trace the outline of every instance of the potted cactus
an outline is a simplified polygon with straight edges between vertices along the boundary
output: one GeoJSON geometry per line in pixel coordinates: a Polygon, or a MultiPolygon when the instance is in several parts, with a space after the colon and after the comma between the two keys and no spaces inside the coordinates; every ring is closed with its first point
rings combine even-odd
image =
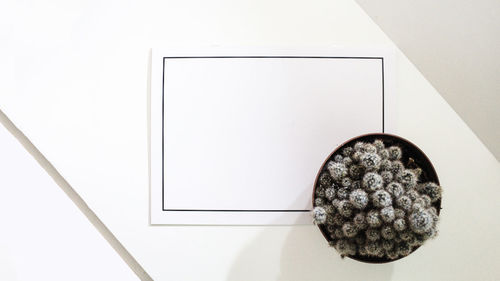
{"type": "Polygon", "coordinates": [[[321,167],[316,178],[313,195],[313,221],[319,228],[329,244],[337,250],[342,257],[346,256],[359,261],[374,263],[382,263],[394,261],[410,254],[437,234],[437,224],[441,207],[441,189],[437,175],[430,161],[421,150],[408,141],[398,136],[386,134],[370,134],[354,138],[346,142],[330,154],[321,167]]]}

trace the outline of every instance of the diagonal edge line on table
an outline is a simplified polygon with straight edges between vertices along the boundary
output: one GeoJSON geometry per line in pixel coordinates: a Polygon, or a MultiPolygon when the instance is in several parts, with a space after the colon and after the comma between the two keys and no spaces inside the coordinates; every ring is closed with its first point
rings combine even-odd
{"type": "Polygon", "coordinates": [[[71,200],[98,231],[129,267],[141,280],[153,280],[140,264],[137,261],[127,250],[123,245],[113,234],[109,229],[90,208],[84,200],[48,160],[24,134],[8,117],[1,109],[0,112],[0,123],[12,134],[47,173],[71,200]]]}

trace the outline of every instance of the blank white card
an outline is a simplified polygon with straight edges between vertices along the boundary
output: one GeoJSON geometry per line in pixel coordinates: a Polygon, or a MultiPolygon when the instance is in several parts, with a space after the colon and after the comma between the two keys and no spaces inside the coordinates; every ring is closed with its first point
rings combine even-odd
{"type": "Polygon", "coordinates": [[[151,105],[151,224],[299,224],[310,223],[311,199],[314,181],[319,168],[329,153],[345,140],[364,133],[387,131],[390,126],[390,103],[393,98],[392,87],[387,85],[391,78],[387,58],[384,54],[365,56],[343,50],[336,52],[307,53],[300,55],[260,55],[193,55],[158,52],[153,57],[153,73],[151,105]]]}

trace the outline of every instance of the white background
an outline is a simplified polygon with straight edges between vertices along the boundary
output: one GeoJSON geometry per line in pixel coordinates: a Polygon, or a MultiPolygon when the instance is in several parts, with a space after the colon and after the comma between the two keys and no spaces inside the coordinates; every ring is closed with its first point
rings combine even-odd
{"type": "Polygon", "coordinates": [[[458,114],[470,127],[496,157],[500,161],[500,99],[498,94],[500,87],[498,76],[500,61],[499,51],[500,47],[500,18],[498,14],[500,10],[500,0],[446,0],[442,1],[426,0],[383,0],[379,1],[363,0],[355,0],[408,57],[458,114]]]}
{"type": "Polygon", "coordinates": [[[148,226],[149,202],[147,108],[149,71],[149,51],[151,47],[178,45],[258,45],[315,46],[393,44],[353,1],[227,1],[61,1],[57,2],[17,1],[2,2],[0,12],[0,78],[0,107],[27,135],[54,164],[137,260],[155,280],[496,280],[500,279],[498,260],[500,229],[497,216],[500,176],[500,165],[439,95],[401,53],[397,53],[398,133],[418,145],[429,157],[435,166],[445,190],[439,236],[408,257],[395,263],[380,265],[369,265],[342,259],[328,247],[315,226],[273,227],[181,226],[148,226]]]}
{"type": "Polygon", "coordinates": [[[5,127],[0,124],[0,220],[1,224],[0,239],[0,280],[79,280],[83,281],[92,280],[137,280],[132,271],[63,191],[5,127]]]}

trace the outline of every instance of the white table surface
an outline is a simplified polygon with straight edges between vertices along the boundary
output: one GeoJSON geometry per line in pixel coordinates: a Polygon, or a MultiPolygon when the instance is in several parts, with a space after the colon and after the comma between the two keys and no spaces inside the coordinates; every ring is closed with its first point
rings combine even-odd
{"type": "Polygon", "coordinates": [[[0,280],[10,281],[37,280],[79,280],[83,281],[92,280],[138,280],[134,273],[80,210],[12,134],[4,126],[0,125],[0,220],[1,224],[0,237],[0,280]]]}
{"type": "Polygon", "coordinates": [[[397,52],[398,134],[411,140],[425,151],[435,166],[444,189],[439,236],[405,259],[384,265],[367,265],[347,259],[341,260],[335,251],[328,247],[315,226],[260,227],[256,226],[149,226],[148,127],[149,52],[151,47],[221,45],[267,45],[328,47],[334,46],[394,45],[360,8],[351,0],[337,1],[94,1],[88,1],[55,1],[51,3],[7,1],[0,10],[0,78],[0,107],[56,167],[150,275],[156,280],[479,280],[499,280],[498,256],[500,228],[497,217],[500,176],[500,165],[464,123],[402,53],[397,52]]]}

